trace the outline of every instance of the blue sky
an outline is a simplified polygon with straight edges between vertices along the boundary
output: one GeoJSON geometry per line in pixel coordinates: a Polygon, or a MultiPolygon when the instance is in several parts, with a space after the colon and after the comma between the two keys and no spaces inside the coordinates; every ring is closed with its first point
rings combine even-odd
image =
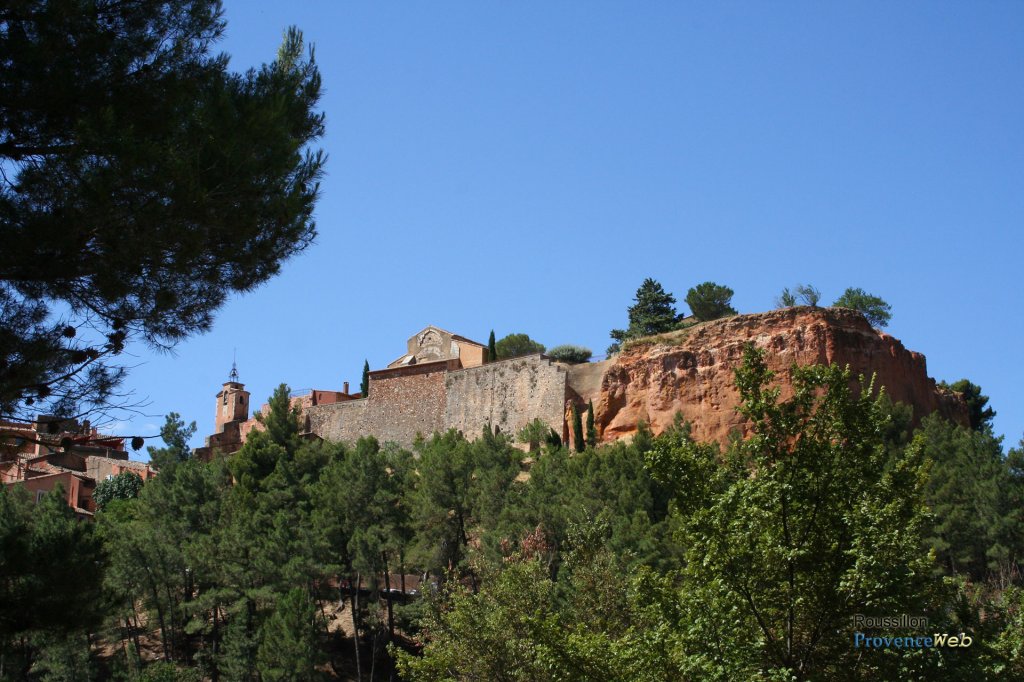
{"type": "Polygon", "coordinates": [[[182,342],[174,355],[154,355],[141,348],[128,386],[150,405],[122,429],[149,435],[171,410],[199,423],[196,446],[213,427],[214,395],[230,369],[235,348],[242,380],[261,403],[280,381],[296,389],[357,387],[364,358],[376,369],[402,353],[406,338],[430,323],[485,342],[488,333],[525,332],[548,346],[579,342],[602,354],[644,277],[655,277],[682,302],[688,288],[707,279],[730,285],[740,312],[768,311],[782,287],[812,282],[830,303],[848,286],[860,286],[893,304],[891,333],[927,357],[929,374],[938,379],[971,378],[991,397],[997,431],[1015,445],[1024,433],[1024,406],[1017,396],[1024,379],[1018,352],[1024,333],[1019,270],[1024,208],[1024,3],[836,3],[347,3],[306,0],[296,3],[227,1],[228,34],[220,47],[239,71],[273,59],[285,27],[295,24],[314,45],[323,78],[329,161],[317,213],[318,241],[269,284],[224,306],[211,333],[182,342]]]}

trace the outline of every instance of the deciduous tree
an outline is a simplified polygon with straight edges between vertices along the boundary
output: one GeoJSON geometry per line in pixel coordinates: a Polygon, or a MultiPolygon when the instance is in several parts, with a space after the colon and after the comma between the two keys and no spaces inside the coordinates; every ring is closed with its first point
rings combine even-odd
{"type": "Polygon", "coordinates": [[[107,480],[104,480],[97,484],[93,496],[97,509],[102,511],[112,500],[124,500],[133,499],[137,497],[143,486],[142,478],[137,474],[131,471],[125,471],[107,480]]]}
{"type": "MultiPolygon", "coordinates": [[[[902,660],[875,656],[868,662],[851,644],[850,618],[857,613],[922,613],[929,607],[929,560],[920,543],[926,514],[922,496],[924,479],[920,452],[912,449],[893,462],[885,446],[883,418],[869,385],[854,395],[849,371],[838,367],[793,367],[792,372],[793,397],[782,402],[762,352],[749,347],[735,380],[742,400],[741,412],[753,431],[720,462],[715,448],[690,441],[684,433],[674,440],[657,439],[649,457],[653,472],[673,490],[685,525],[680,541],[688,550],[676,600],[654,599],[678,626],[669,637],[682,676],[705,679],[872,679],[906,677],[897,668],[902,660]]],[[[665,595],[652,585],[646,594],[665,595]]]]}

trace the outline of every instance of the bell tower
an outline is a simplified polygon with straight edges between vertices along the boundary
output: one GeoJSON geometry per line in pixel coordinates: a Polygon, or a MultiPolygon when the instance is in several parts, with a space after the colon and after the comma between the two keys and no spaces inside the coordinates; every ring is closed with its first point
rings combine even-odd
{"type": "Polygon", "coordinates": [[[248,420],[250,394],[239,380],[236,364],[233,362],[228,381],[223,384],[222,389],[216,396],[217,402],[215,424],[215,433],[222,433],[227,423],[236,421],[240,422],[248,420]]]}

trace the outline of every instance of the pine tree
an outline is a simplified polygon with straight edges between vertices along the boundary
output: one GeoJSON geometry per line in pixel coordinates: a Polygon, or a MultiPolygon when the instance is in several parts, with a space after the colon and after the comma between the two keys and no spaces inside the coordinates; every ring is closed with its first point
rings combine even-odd
{"type": "Polygon", "coordinates": [[[588,403],[586,421],[586,442],[588,447],[596,447],[597,443],[597,432],[595,427],[595,423],[593,402],[592,398],[588,403]]]}
{"type": "Polygon", "coordinates": [[[369,367],[368,360],[364,360],[364,366],[362,372],[362,377],[360,385],[361,396],[367,399],[369,392],[369,367]]]}
{"type": "Polygon", "coordinates": [[[512,333],[497,341],[495,345],[496,359],[506,359],[538,353],[542,353],[546,350],[544,345],[531,339],[528,334],[522,333],[512,333]]]}
{"type": "Polygon", "coordinates": [[[0,15],[0,102],[0,165],[5,179],[0,188],[0,405],[0,417],[33,415],[38,412],[73,413],[105,407],[127,371],[117,359],[133,339],[164,349],[211,327],[216,310],[235,292],[250,291],[277,274],[283,261],[310,246],[316,234],[313,213],[325,156],[308,145],[324,133],[324,117],[315,110],[320,94],[320,75],[296,28],[289,30],[273,63],[241,73],[230,72],[228,58],[212,49],[226,28],[217,0],[179,0],[171,2],[4,3],[0,15]]]}
{"type": "Polygon", "coordinates": [[[190,459],[192,453],[188,443],[197,430],[196,423],[192,422],[187,426],[178,413],[172,412],[165,417],[165,424],[161,427],[160,434],[165,445],[162,449],[151,446],[147,449],[152,465],[163,473],[177,464],[190,459]]]}
{"type": "Polygon", "coordinates": [[[675,307],[676,300],[673,295],[665,291],[660,283],[648,277],[637,290],[634,304],[628,308],[629,326],[626,330],[614,329],[609,333],[614,342],[608,347],[608,355],[619,352],[622,342],[629,339],[658,334],[673,330],[680,319],[675,307]]]}
{"type": "Polygon", "coordinates": [[[671,330],[678,321],[678,317],[675,306],[676,300],[673,295],[665,291],[660,283],[648,277],[636,292],[635,304],[628,309],[629,319],[629,327],[628,332],[630,336],[647,336],[666,332],[671,330]]]}
{"type": "Polygon", "coordinates": [[[319,611],[304,589],[293,588],[279,600],[274,611],[263,625],[260,644],[256,655],[259,678],[266,682],[295,682],[320,679],[315,668],[323,660],[323,652],[319,645],[318,636],[321,629],[319,611]]]}
{"type": "Polygon", "coordinates": [[[708,281],[700,284],[690,289],[687,294],[686,301],[697,320],[704,321],[713,320],[732,315],[737,315],[737,311],[730,305],[734,292],[731,288],[708,281]]]}
{"type": "Polygon", "coordinates": [[[870,324],[875,327],[886,327],[892,318],[891,306],[879,297],[868,293],[862,289],[852,287],[845,290],[843,294],[833,303],[833,307],[840,307],[853,309],[861,312],[870,324]]]}

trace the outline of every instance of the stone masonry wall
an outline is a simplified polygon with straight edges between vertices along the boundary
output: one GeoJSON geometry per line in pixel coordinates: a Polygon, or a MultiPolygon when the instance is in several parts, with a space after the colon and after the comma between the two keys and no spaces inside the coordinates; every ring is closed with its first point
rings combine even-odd
{"type": "Polygon", "coordinates": [[[367,429],[367,414],[370,400],[364,399],[309,407],[305,413],[309,420],[309,430],[327,440],[351,443],[357,440],[360,436],[372,434],[367,429]]]}
{"type": "Polygon", "coordinates": [[[325,405],[310,406],[305,412],[309,417],[310,431],[328,440],[352,442],[365,435],[372,435],[382,442],[393,441],[405,447],[410,447],[420,432],[427,438],[437,431],[445,430],[444,418],[445,406],[445,373],[448,363],[441,362],[380,371],[370,374],[369,398],[325,405]]]}
{"type": "Polygon", "coordinates": [[[477,437],[486,422],[498,426],[503,433],[514,434],[534,418],[540,418],[559,433],[563,434],[567,379],[566,368],[538,355],[531,355],[449,372],[444,376],[447,399],[444,414],[444,427],[460,429],[469,439],[477,437]]]}

